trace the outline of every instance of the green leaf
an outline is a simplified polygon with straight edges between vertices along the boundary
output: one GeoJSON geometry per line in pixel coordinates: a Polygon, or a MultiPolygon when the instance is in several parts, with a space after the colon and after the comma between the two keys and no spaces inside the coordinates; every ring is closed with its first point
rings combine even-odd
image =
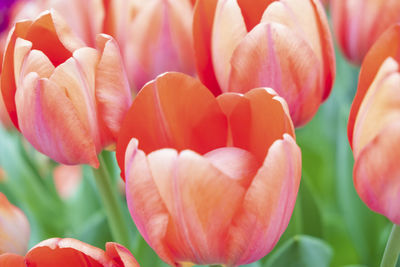
{"type": "Polygon", "coordinates": [[[269,267],[329,267],[332,257],[332,250],[330,246],[322,240],[308,236],[295,236],[284,244],[277,250],[272,254],[264,266],[269,267]]]}

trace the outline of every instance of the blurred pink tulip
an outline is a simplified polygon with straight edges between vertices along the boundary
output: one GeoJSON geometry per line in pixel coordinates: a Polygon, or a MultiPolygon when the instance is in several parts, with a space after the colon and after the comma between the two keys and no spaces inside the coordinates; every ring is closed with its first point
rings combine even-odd
{"type": "Polygon", "coordinates": [[[25,215],[21,210],[10,203],[4,194],[0,192],[0,255],[4,253],[13,253],[23,255],[27,251],[28,244],[30,237],[30,228],[29,223],[25,215]]]}
{"type": "Polygon", "coordinates": [[[77,189],[81,183],[82,179],[82,170],[81,166],[76,166],[58,165],[54,170],[53,174],[55,187],[57,191],[61,198],[66,199],[70,198],[76,193],[77,189]]]}
{"type": "Polygon", "coordinates": [[[83,266],[123,267],[139,267],[139,265],[134,257],[126,248],[119,244],[110,242],[106,244],[106,252],[100,249],[72,238],[52,238],[39,243],[28,252],[25,257],[12,254],[8,254],[0,255],[0,267],[28,267],[32,266],[45,267],[55,266],[60,267],[83,266]]]}
{"type": "Polygon", "coordinates": [[[338,43],[344,54],[350,61],[360,65],[368,51],[383,32],[393,24],[400,22],[400,0],[330,0],[334,32],[338,43]]]}
{"type": "Polygon", "coordinates": [[[52,11],[43,13],[33,21],[27,20],[18,22],[10,33],[3,61],[3,68],[1,78],[1,89],[7,110],[14,124],[35,148],[58,162],[69,165],[86,163],[98,167],[97,154],[105,147],[114,142],[124,116],[131,103],[131,95],[117,44],[110,36],[102,34],[97,36],[97,49],[87,47],[77,38],[66,24],[56,13],[52,11]]]}

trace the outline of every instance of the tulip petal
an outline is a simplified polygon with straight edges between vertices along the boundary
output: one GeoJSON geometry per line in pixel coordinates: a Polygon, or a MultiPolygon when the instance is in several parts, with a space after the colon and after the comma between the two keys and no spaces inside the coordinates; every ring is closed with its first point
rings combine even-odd
{"type": "Polygon", "coordinates": [[[155,81],[148,83],[137,95],[131,108],[128,112],[122,125],[117,144],[117,158],[123,175],[124,171],[123,161],[125,149],[132,137],[137,138],[140,142],[140,149],[147,153],[163,148],[174,148],[178,150],[186,149],[190,149],[202,154],[212,150],[216,148],[225,146],[227,138],[227,121],[213,95],[197,80],[187,75],[176,73],[168,73],[158,77],[155,81]]]}
{"type": "Polygon", "coordinates": [[[370,209],[385,216],[395,224],[400,224],[400,208],[398,205],[400,202],[400,181],[398,178],[400,175],[400,170],[398,167],[398,160],[400,157],[400,131],[399,116],[397,119],[386,125],[376,137],[362,149],[355,161],[354,170],[353,174],[355,187],[360,197],[370,209]]]}
{"type": "Polygon", "coordinates": [[[21,131],[26,138],[37,150],[61,163],[70,165],[82,163],[88,163],[97,168],[98,164],[95,146],[89,133],[84,126],[76,113],[73,105],[62,89],[53,82],[47,79],[40,79],[36,73],[30,73],[25,78],[16,95],[17,110],[21,131]]]}
{"type": "Polygon", "coordinates": [[[229,238],[226,242],[229,247],[229,264],[233,266],[247,264],[258,260],[271,251],[288,225],[294,206],[299,186],[301,175],[301,153],[299,148],[291,136],[285,134],[283,140],[279,140],[273,143],[263,164],[246,193],[241,207],[237,212],[232,221],[232,225],[229,232],[229,238]]]}
{"type": "Polygon", "coordinates": [[[195,5],[194,9],[193,26],[193,32],[194,48],[195,52],[197,73],[198,73],[200,79],[207,88],[215,95],[219,95],[221,91],[220,87],[216,78],[212,61],[211,42],[212,29],[213,27],[215,12],[218,0],[198,0],[195,5]]]}
{"type": "Polygon", "coordinates": [[[285,133],[287,133],[294,137],[294,129],[290,118],[287,112],[287,108],[284,100],[276,95],[271,89],[259,88],[250,91],[244,95],[229,93],[222,94],[217,99],[222,109],[228,118],[230,129],[230,134],[233,146],[242,148],[250,152],[256,156],[260,162],[263,162],[270,146],[285,133]]]}
{"type": "Polygon", "coordinates": [[[106,254],[111,258],[117,263],[118,263],[120,267],[138,267],[140,266],[129,250],[127,249],[123,246],[117,243],[112,242],[108,242],[106,245],[106,254]]]}
{"type": "MultiPolygon", "coordinates": [[[[208,155],[209,159],[189,150],[184,150],[178,155],[175,150],[164,149],[153,152],[148,155],[148,162],[153,178],[161,197],[167,208],[170,215],[170,219],[164,241],[167,247],[174,251],[174,257],[177,261],[182,262],[195,259],[195,264],[225,263],[224,254],[226,246],[225,237],[227,228],[240,202],[245,190],[239,181],[249,177],[231,178],[217,168],[221,160],[215,159],[227,154],[222,151],[212,152],[208,155]]],[[[229,165],[242,164],[244,158],[248,166],[253,164],[248,161],[246,152],[231,154],[229,165]]],[[[246,170],[234,171],[227,171],[225,166],[224,171],[234,176],[241,171],[242,176],[246,174],[246,170]]],[[[248,175],[255,170],[247,170],[248,175]]]]}
{"type": "Polygon", "coordinates": [[[0,254],[7,253],[14,253],[24,255],[27,249],[28,244],[30,236],[30,230],[29,223],[24,213],[19,209],[10,203],[7,199],[5,195],[0,192],[0,254]]]}
{"type": "Polygon", "coordinates": [[[56,68],[50,78],[50,81],[64,89],[68,98],[73,106],[73,108],[82,124],[90,135],[96,147],[96,151],[99,152],[102,146],[100,141],[96,102],[95,95],[95,74],[96,68],[99,58],[98,52],[92,48],[85,47],[77,50],[73,53],[73,56],[56,68]]]}
{"type": "Polygon", "coordinates": [[[24,36],[29,28],[32,22],[30,21],[24,21],[22,22],[17,22],[14,27],[10,32],[3,58],[1,78],[1,90],[5,106],[10,116],[11,120],[17,129],[19,129],[18,118],[16,112],[15,97],[16,89],[16,85],[14,67],[14,56],[15,42],[19,36],[24,36]]]}
{"type": "Polygon", "coordinates": [[[175,266],[175,264],[170,251],[163,242],[167,229],[169,221],[169,214],[162,200],[159,192],[155,183],[145,154],[137,148],[139,142],[133,138],[126,150],[126,156],[125,160],[126,170],[125,174],[126,178],[126,194],[128,207],[133,220],[142,236],[158,255],[162,259],[169,264],[175,266]]]}
{"type": "Polygon", "coordinates": [[[359,109],[367,92],[376,76],[384,61],[390,56],[400,63],[400,24],[396,24],[387,30],[372,47],[366,56],[360,71],[359,82],[356,95],[353,101],[349,117],[348,128],[348,136],[352,149],[353,147],[353,137],[355,121],[358,115],[359,109]]]}
{"type": "Polygon", "coordinates": [[[24,259],[24,257],[19,255],[6,253],[0,255],[0,267],[11,267],[9,266],[16,267],[26,267],[24,259]]]}
{"type": "Polygon", "coordinates": [[[233,52],[245,36],[247,32],[245,23],[241,14],[241,11],[236,1],[237,0],[223,0],[218,2],[216,10],[212,34],[211,45],[212,59],[215,72],[219,84],[224,92],[228,91],[229,76],[231,69],[231,64],[230,64],[233,52]]]}
{"type": "Polygon", "coordinates": [[[259,23],[260,23],[263,13],[269,5],[275,1],[276,0],[251,0],[253,1],[245,0],[237,0],[238,5],[240,6],[243,17],[246,23],[247,29],[249,31],[250,31],[259,23]]]}
{"type": "Polygon", "coordinates": [[[54,66],[57,66],[65,61],[72,56],[73,51],[83,46],[83,43],[78,39],[75,36],[64,20],[54,11],[45,11],[39,15],[39,16],[32,24],[25,36],[21,37],[32,42],[32,49],[36,49],[42,51],[50,60],[54,66]]]}
{"type": "Polygon", "coordinates": [[[332,38],[329,28],[328,21],[324,9],[319,0],[294,1],[286,0],[282,0],[280,1],[276,1],[269,5],[262,18],[262,22],[275,22],[284,25],[293,30],[296,30],[312,48],[318,58],[323,70],[323,100],[325,100],[329,95],[332,88],[335,75],[335,56],[332,38]]]}
{"type": "Polygon", "coordinates": [[[321,71],[320,64],[315,54],[307,42],[295,32],[286,27],[276,23],[263,23],[256,26],[244,39],[237,48],[232,57],[232,69],[229,88],[230,91],[244,93],[251,89],[261,87],[268,87],[272,88],[287,101],[292,119],[296,127],[302,125],[308,121],[316,112],[320,104],[323,95],[321,83],[321,71]]]}
{"type": "MultiPolygon", "coordinates": [[[[119,131],[124,117],[130,106],[132,101],[132,98],[122,59],[116,41],[109,36],[103,34],[97,36],[97,44],[98,48],[101,52],[101,57],[96,70],[96,96],[98,103],[98,108],[99,116],[107,129],[112,133],[111,140],[108,140],[109,143],[116,140],[119,131]]],[[[102,140],[106,139],[104,136],[102,140]]]]}
{"type": "Polygon", "coordinates": [[[59,238],[51,238],[40,243],[30,250],[25,257],[25,259],[27,266],[57,266],[61,267],[74,266],[80,266],[117,267],[118,265],[102,250],[75,239],[67,238],[63,239],[59,238]]]}
{"type": "Polygon", "coordinates": [[[398,93],[400,82],[399,64],[391,58],[388,58],[383,64],[376,77],[367,92],[359,109],[355,124],[353,139],[353,146],[354,156],[357,157],[360,151],[387,125],[400,119],[400,98],[398,93]]]}

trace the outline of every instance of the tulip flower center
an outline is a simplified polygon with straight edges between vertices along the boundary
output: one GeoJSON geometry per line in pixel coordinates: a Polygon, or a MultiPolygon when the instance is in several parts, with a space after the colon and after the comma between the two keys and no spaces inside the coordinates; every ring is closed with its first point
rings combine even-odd
{"type": "Polygon", "coordinates": [[[32,42],[32,48],[43,52],[49,59],[55,67],[56,67],[64,62],[72,56],[72,52],[66,49],[64,45],[61,42],[58,36],[53,24],[48,25],[44,25],[38,24],[40,25],[33,25],[27,34],[24,39],[28,40],[28,41],[32,42]]]}

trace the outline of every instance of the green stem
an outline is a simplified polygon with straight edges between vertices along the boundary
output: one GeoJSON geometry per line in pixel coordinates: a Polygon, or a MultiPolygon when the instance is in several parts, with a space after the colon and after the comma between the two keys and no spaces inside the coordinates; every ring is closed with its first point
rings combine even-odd
{"type": "Polygon", "coordinates": [[[400,226],[399,226],[395,224],[392,229],[392,231],[389,237],[389,239],[386,247],[385,250],[381,264],[381,267],[395,267],[400,253],[400,226]]]}
{"type": "Polygon", "coordinates": [[[129,247],[129,233],[127,225],[123,215],[121,202],[118,196],[117,191],[112,181],[105,162],[101,153],[99,156],[100,167],[97,169],[93,169],[96,184],[100,193],[101,197],[106,213],[107,218],[111,231],[114,240],[120,244],[129,247]]]}

